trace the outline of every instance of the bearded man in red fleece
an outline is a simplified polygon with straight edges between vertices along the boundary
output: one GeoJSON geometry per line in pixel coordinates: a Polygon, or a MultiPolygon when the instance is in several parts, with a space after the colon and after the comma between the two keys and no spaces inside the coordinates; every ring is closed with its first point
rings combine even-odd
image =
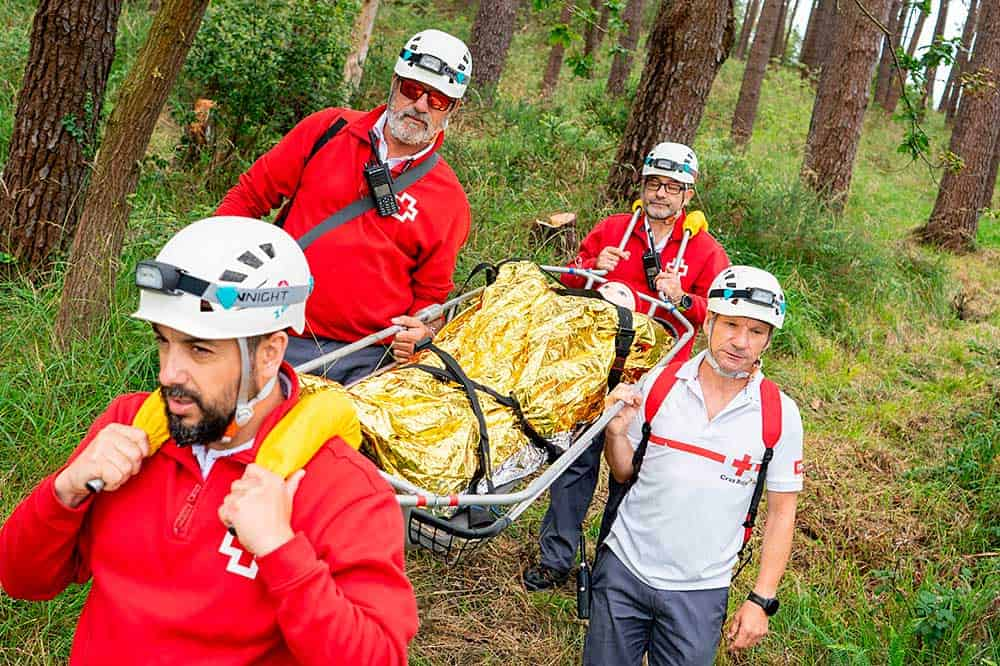
{"type": "MultiPolygon", "coordinates": [[[[295,367],[394,324],[405,327],[390,347],[395,360],[408,360],[417,341],[434,334],[434,324],[426,325],[414,316],[429,305],[443,302],[451,290],[457,253],[468,237],[471,216],[467,198],[453,171],[437,154],[449,120],[460,105],[472,73],[472,56],[463,41],[434,29],[419,32],[407,41],[396,62],[388,103],[366,113],[344,108],[328,108],[304,119],[272,149],[257,160],[223,199],[216,214],[259,218],[284,205],[276,221],[303,245],[316,285],[307,308],[307,325],[303,335],[290,337],[287,359],[295,367]],[[359,214],[347,215],[335,226],[330,220],[353,203],[371,199],[374,207],[359,214]],[[399,184],[416,174],[423,174],[404,190],[399,184]]],[[[389,350],[376,344],[312,371],[345,384],[367,375],[389,359],[389,350]]]]}
{"type": "Polygon", "coordinates": [[[70,584],[93,581],[73,641],[70,665],[207,664],[218,666],[316,664],[406,664],[407,646],[418,626],[415,596],[404,572],[402,517],[393,493],[374,466],[351,446],[359,443],[358,421],[348,400],[331,393],[301,394],[295,372],[283,359],[289,328],[302,331],[311,281],[304,255],[294,240],[272,224],[240,218],[208,218],[179,231],[153,261],[140,262],[135,275],[141,302],[134,316],[151,324],[159,350],[159,391],[119,396],[95,422],[63,468],[43,480],[0,529],[0,587],[11,596],[32,600],[52,599],[70,584]],[[304,447],[297,463],[274,470],[304,447]]]}

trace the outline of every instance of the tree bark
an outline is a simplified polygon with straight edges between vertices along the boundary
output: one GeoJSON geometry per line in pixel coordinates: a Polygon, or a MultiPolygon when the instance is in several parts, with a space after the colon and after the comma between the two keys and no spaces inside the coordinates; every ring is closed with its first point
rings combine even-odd
{"type": "Polygon", "coordinates": [[[964,72],[971,52],[975,31],[978,13],[978,0],[970,0],[966,21],[962,36],[962,45],[951,68],[948,85],[942,98],[939,110],[945,113],[946,121],[950,122],[953,118],[956,110],[961,88],[961,76],[964,72]]]}
{"type": "MultiPolygon", "coordinates": [[[[942,40],[946,26],[949,7],[949,0],[940,0],[938,14],[933,35],[932,34],[931,45],[942,40]]],[[[933,91],[937,70],[937,65],[926,67],[925,74],[925,81],[919,107],[923,109],[927,107],[929,98],[933,104],[933,91]]]]}
{"type": "Polygon", "coordinates": [[[609,10],[603,0],[591,0],[591,10],[593,14],[593,20],[588,21],[584,31],[584,56],[594,56],[603,38],[602,32],[606,30],[609,10]],[[603,19],[603,28],[601,23],[603,19]]]}
{"type": "Polygon", "coordinates": [[[144,155],[156,122],[200,25],[208,0],[164,0],[150,27],[146,40],[121,87],[116,104],[109,118],[104,139],[98,154],[88,195],[73,242],[55,326],[56,340],[64,347],[77,338],[90,336],[107,313],[130,208],[127,197],[135,191],[140,172],[140,162],[144,155]]]}
{"type": "Polygon", "coordinates": [[[804,64],[803,58],[808,51],[812,48],[811,44],[815,39],[815,26],[821,0],[812,0],[809,18],[807,22],[806,29],[799,52],[799,62],[804,64]]]}
{"type": "Polygon", "coordinates": [[[360,84],[364,71],[364,67],[379,6],[379,0],[362,0],[352,31],[353,38],[350,52],[345,60],[344,69],[344,80],[350,90],[355,90],[360,84]]]}
{"type": "Polygon", "coordinates": [[[773,28],[774,34],[771,42],[770,59],[782,59],[783,54],[782,50],[782,46],[784,42],[784,24],[788,9],[789,4],[788,0],[783,0],[780,5],[780,10],[775,24],[773,28]]]}
{"type": "Polygon", "coordinates": [[[761,86],[766,72],[772,45],[771,43],[775,36],[774,26],[778,19],[782,0],[764,0],[758,27],[748,58],[732,122],[731,137],[736,146],[743,146],[750,140],[759,102],[761,86]]]}
{"type": "Polygon", "coordinates": [[[894,70],[894,62],[893,53],[901,42],[907,8],[905,0],[894,0],[890,12],[890,21],[888,27],[890,36],[884,38],[876,79],[874,100],[884,108],[885,100],[894,70]]]}
{"type": "Polygon", "coordinates": [[[980,209],[991,208],[997,181],[998,169],[1000,169],[1000,125],[995,124],[993,128],[994,135],[993,140],[993,148],[990,162],[981,192],[980,209]]]}
{"type": "Polygon", "coordinates": [[[634,52],[638,43],[643,6],[643,0],[628,0],[623,16],[626,27],[622,32],[619,38],[619,44],[620,50],[614,55],[606,86],[606,90],[609,95],[617,97],[623,94],[631,71],[634,52]]]}
{"type": "Polygon", "coordinates": [[[474,83],[486,100],[492,100],[506,61],[515,26],[517,14],[517,0],[481,0],[477,14],[472,28],[470,46],[474,64],[474,83]]]}
{"type": "Polygon", "coordinates": [[[804,48],[800,61],[805,67],[803,73],[807,75],[821,69],[828,56],[831,38],[836,27],[838,14],[837,5],[838,0],[820,0],[815,13],[815,24],[812,29],[811,41],[808,45],[808,49],[804,48]]]}
{"type": "Polygon", "coordinates": [[[742,60],[747,57],[750,40],[760,10],[761,0],[749,0],[739,35],[736,49],[734,54],[736,58],[742,60]]]}
{"type": "Polygon", "coordinates": [[[692,143],[704,110],[705,103],[718,70],[729,54],[735,38],[732,0],[681,0],[670,2],[662,2],[648,40],[647,58],[622,140],[609,176],[606,197],[613,202],[632,200],[638,178],[638,168],[647,151],[658,142],[668,140],[688,144],[692,143]]]}
{"type": "Polygon", "coordinates": [[[781,53],[782,64],[787,63],[788,51],[790,43],[790,38],[793,32],[795,19],[799,6],[799,0],[795,0],[787,24],[783,45],[781,53]]]}
{"type": "Polygon", "coordinates": [[[107,79],[114,56],[117,25],[122,5],[122,0],[41,0],[34,15],[28,59],[17,101],[7,160],[0,174],[0,247],[15,259],[17,270],[32,272],[48,269],[55,253],[65,249],[77,223],[79,204],[85,185],[98,132],[107,79]]]}
{"type": "MultiPolygon", "coordinates": [[[[886,111],[893,113],[897,107],[902,91],[900,81],[901,77],[904,82],[908,80],[909,74],[908,70],[903,70],[901,76],[894,72],[892,77],[891,84],[886,96],[886,101],[884,106],[886,111]]],[[[909,57],[913,57],[916,50],[923,27],[927,17],[926,13],[919,11],[914,29],[910,36],[909,43],[906,52],[909,57]]]]}
{"type": "MultiPolygon", "coordinates": [[[[542,99],[547,100],[551,99],[557,85],[564,58],[565,50],[564,44],[560,42],[552,45],[545,72],[542,81],[540,89],[542,99]]],[[[563,6],[560,17],[560,23],[568,26],[572,18],[573,0],[566,0],[563,6]]]]}
{"type": "MultiPolygon", "coordinates": [[[[806,185],[819,193],[836,209],[842,209],[847,197],[871,86],[871,78],[878,55],[878,47],[883,35],[876,25],[853,3],[844,3],[838,16],[833,42],[839,46],[833,51],[823,67],[812,115],[801,176],[806,185]]],[[[886,21],[891,0],[867,0],[867,9],[883,25],[886,21]]]]}
{"type": "Polygon", "coordinates": [[[936,201],[928,223],[916,232],[921,241],[947,249],[960,252],[974,249],[979,216],[984,197],[985,180],[989,173],[997,142],[996,133],[1000,126],[995,120],[1000,113],[1000,3],[984,1],[981,5],[976,45],[970,61],[969,72],[977,75],[977,84],[964,86],[962,103],[955,120],[955,126],[948,149],[964,161],[961,170],[946,170],[943,174],[936,201]]]}

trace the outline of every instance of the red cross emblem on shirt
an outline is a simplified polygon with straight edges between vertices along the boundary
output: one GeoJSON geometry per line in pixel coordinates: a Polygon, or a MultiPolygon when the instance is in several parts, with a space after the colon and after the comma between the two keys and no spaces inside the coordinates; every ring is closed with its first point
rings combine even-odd
{"type": "Polygon", "coordinates": [[[733,459],[732,465],[736,470],[736,476],[742,476],[743,472],[750,470],[753,466],[751,459],[749,454],[745,454],[741,460],[733,459]]]}

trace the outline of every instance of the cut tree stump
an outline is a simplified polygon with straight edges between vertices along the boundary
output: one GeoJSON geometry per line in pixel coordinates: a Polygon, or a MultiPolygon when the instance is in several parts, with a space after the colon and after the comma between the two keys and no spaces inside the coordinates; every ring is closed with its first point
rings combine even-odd
{"type": "Polygon", "coordinates": [[[566,262],[576,256],[578,248],[578,240],[576,228],[577,217],[575,213],[569,212],[553,214],[546,220],[537,219],[531,224],[531,244],[537,247],[550,246],[555,248],[558,256],[566,262]]]}

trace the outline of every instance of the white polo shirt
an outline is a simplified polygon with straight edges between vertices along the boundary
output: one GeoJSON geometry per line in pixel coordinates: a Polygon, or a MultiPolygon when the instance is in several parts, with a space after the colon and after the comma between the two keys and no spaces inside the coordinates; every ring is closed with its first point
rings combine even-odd
{"type": "MultiPolygon", "coordinates": [[[[746,387],[710,422],[696,371],[705,355],[704,351],[679,368],[677,380],[651,424],[652,434],[636,484],[631,488],[622,503],[606,543],[631,572],[651,587],[666,590],[712,589],[729,586],[743,536],[743,524],[765,448],[762,438],[760,386],[763,375],[757,372],[746,387]]],[[[803,431],[799,411],[793,400],[781,393],[782,431],[767,472],[766,489],[778,492],[799,492],[802,488],[803,431]]],[[[645,404],[627,432],[634,449],[639,445],[645,404]]],[[[645,382],[643,404],[660,369],[645,382]]]]}

